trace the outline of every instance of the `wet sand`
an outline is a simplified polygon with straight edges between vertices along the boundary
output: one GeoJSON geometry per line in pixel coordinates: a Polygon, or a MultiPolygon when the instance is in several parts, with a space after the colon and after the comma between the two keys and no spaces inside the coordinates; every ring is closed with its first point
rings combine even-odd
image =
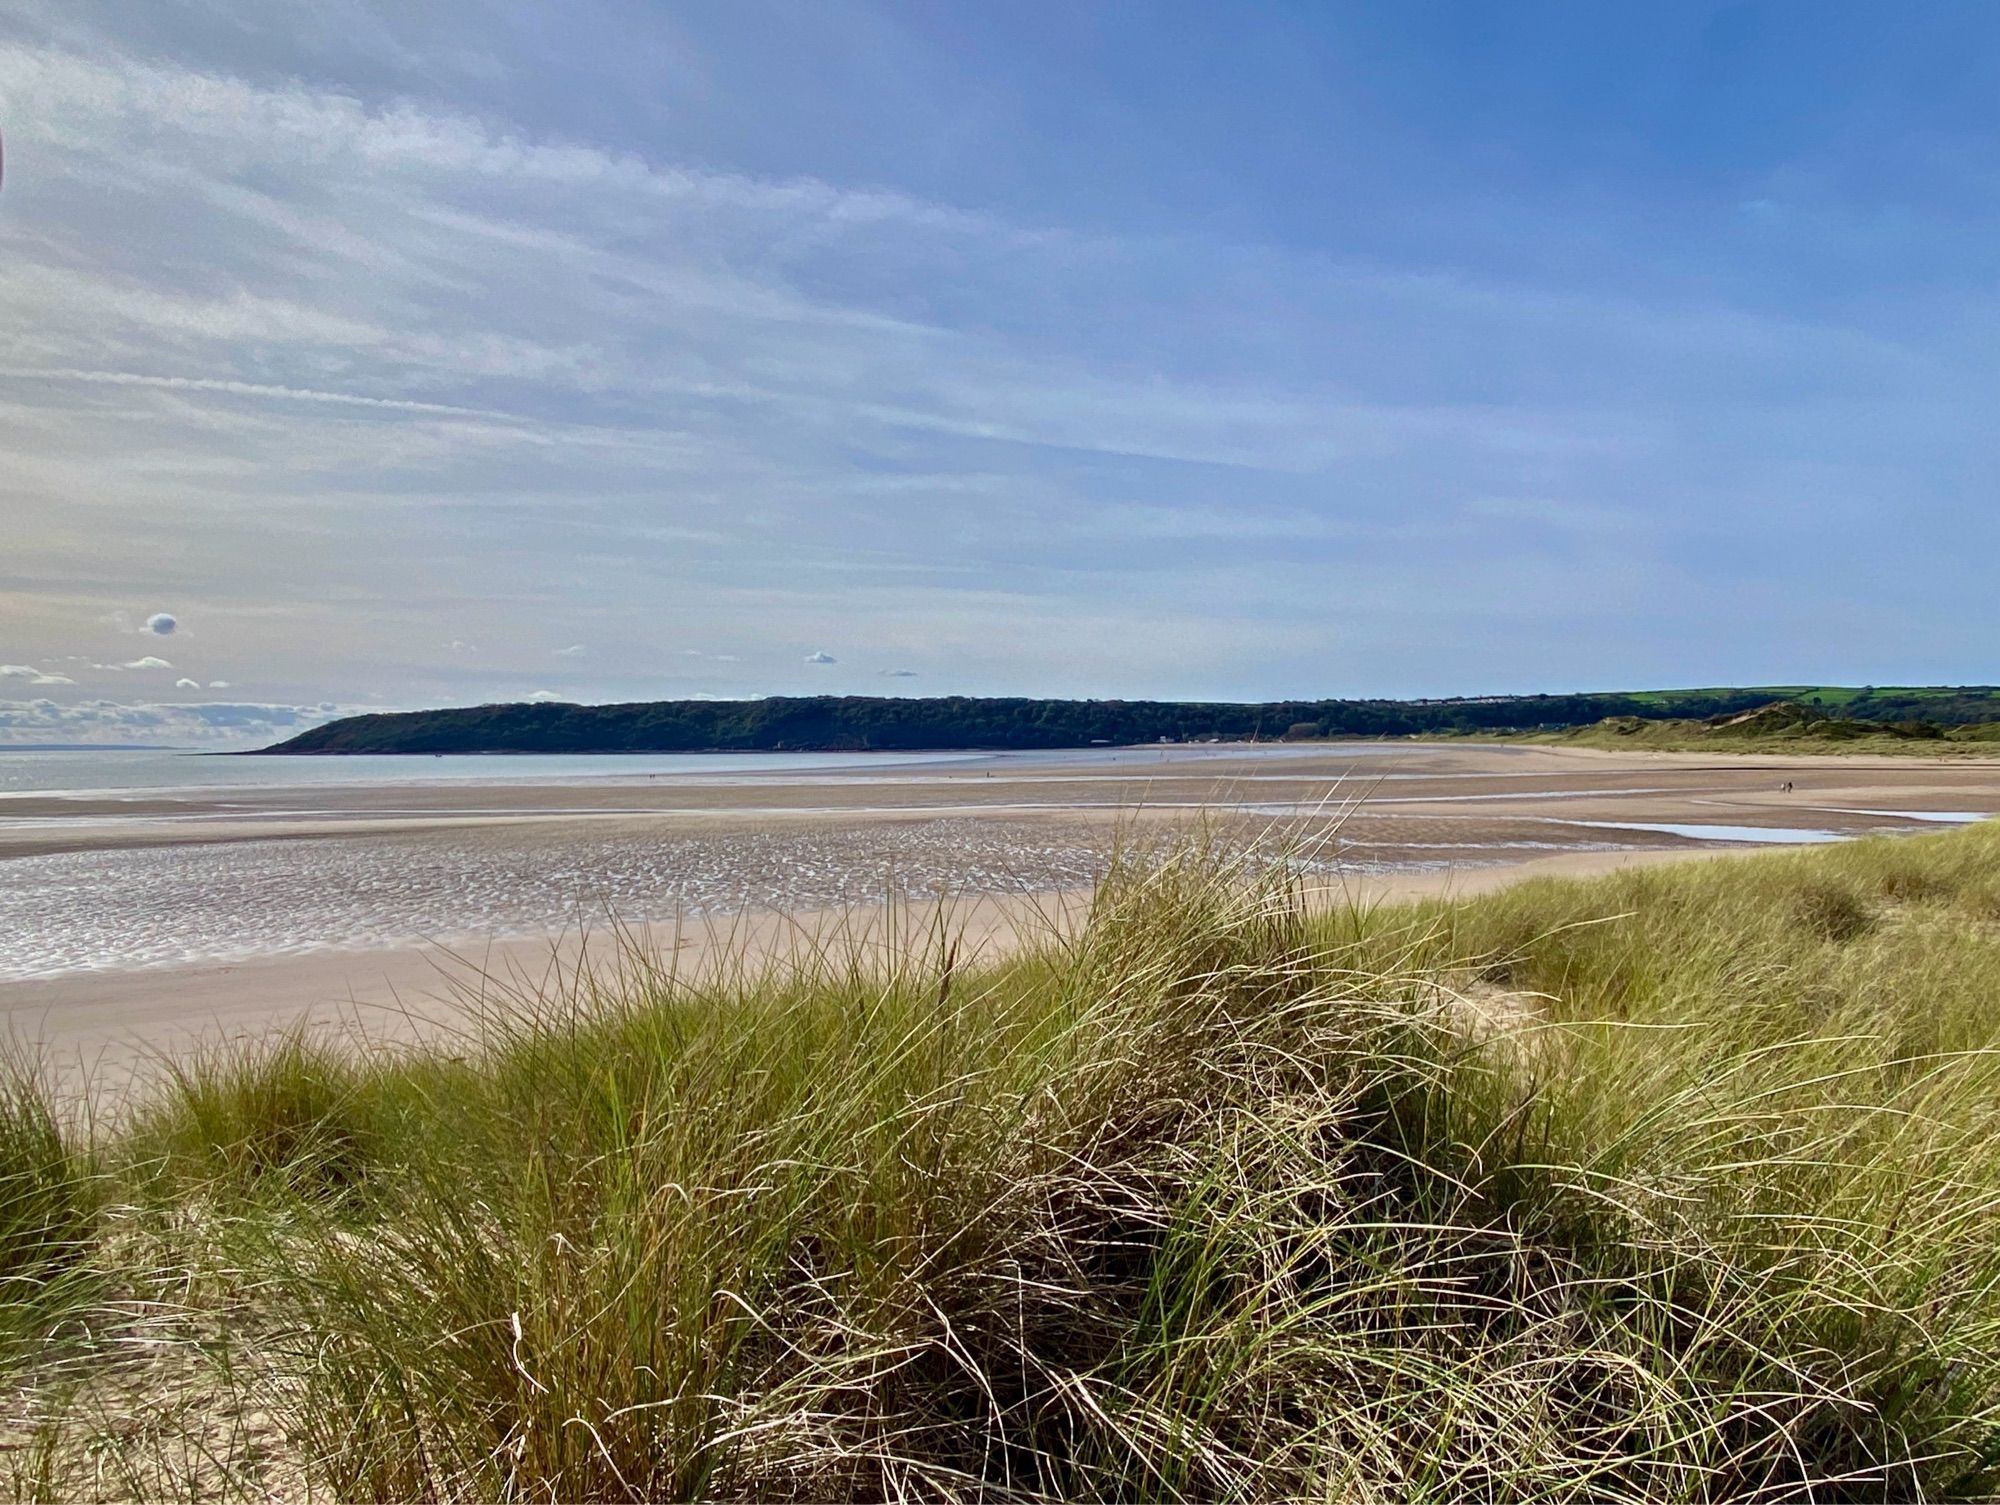
{"type": "MultiPolygon", "coordinates": [[[[329,1030],[373,1046],[451,1048],[473,1038],[481,1015],[510,1012],[523,1000],[586,996],[591,987],[612,991],[648,972],[716,987],[733,969],[783,968],[856,954],[880,962],[951,949],[957,966],[973,966],[1068,932],[1088,911],[1089,891],[1073,890],[1010,896],[977,896],[942,904],[880,905],[784,914],[766,909],[690,922],[564,928],[539,936],[469,937],[401,947],[335,948],[288,955],[86,972],[0,982],[0,1013],[17,1047],[46,1064],[55,1080],[81,1088],[101,1103],[129,1099],[165,1062],[227,1042],[262,1039],[281,1029],[329,1030]]],[[[1503,865],[1360,874],[1328,880],[1312,892],[1313,902],[1366,904],[1422,897],[1475,895],[1534,877],[1590,876],[1635,866],[1718,858],[1714,851],[1694,849],[1550,853],[1503,865]]]]}
{"type": "MultiPolygon", "coordinates": [[[[1071,915],[1119,830],[1149,832],[1212,813],[1241,834],[1305,840],[1317,880],[1369,898],[1424,892],[1469,892],[1543,873],[1574,873],[1751,848],[1658,829],[1676,825],[1792,837],[1931,828],[1912,816],[2000,813],[2000,760],[1740,758],[1471,744],[1399,744],[1374,750],[1335,745],[1270,753],[1207,748],[1198,764],[1134,753],[1116,761],[948,764],[792,775],[600,779],[569,784],[426,784],[16,798],[0,807],[0,883],[36,876],[43,928],[73,928],[77,947],[101,943],[83,919],[101,902],[105,952],[126,964],[0,977],[0,1006],[17,1038],[113,1075],[148,1054],[302,1018],[357,1021],[375,1039],[438,1037],[478,1007],[482,972],[528,984],[613,963],[604,917],[618,914],[656,953],[693,968],[724,951],[766,957],[839,926],[879,947],[945,896],[967,949],[991,953],[1045,928],[1051,910],[1071,915]],[[119,947],[119,893],[144,907],[148,865],[172,864],[188,930],[226,950],[275,884],[293,906],[323,902],[368,920],[332,945],[285,955],[185,956],[119,947]],[[490,872],[492,893],[444,904],[430,889],[464,870],[490,872]],[[576,946],[578,922],[599,932],[596,945],[576,946]],[[555,873],[571,886],[533,887],[555,873]]],[[[36,930],[32,904],[15,928],[36,930]]]]}
{"type": "Polygon", "coordinates": [[[1347,807],[1355,820],[1455,820],[1450,838],[1475,838],[1478,823],[1532,818],[1772,822],[1829,807],[2000,808],[2000,759],[1709,757],[1703,755],[1480,744],[1409,743],[1296,746],[1234,752],[1218,749],[1194,763],[1140,750],[1118,764],[1008,763],[1002,755],[976,765],[904,763],[874,771],[593,778],[583,783],[402,784],[155,793],[16,796],[0,803],[0,858],[187,843],[391,835],[528,823],[661,823],[681,832],[792,819],[848,822],[893,819],[1175,812],[1229,805],[1272,813],[1347,807]]]}

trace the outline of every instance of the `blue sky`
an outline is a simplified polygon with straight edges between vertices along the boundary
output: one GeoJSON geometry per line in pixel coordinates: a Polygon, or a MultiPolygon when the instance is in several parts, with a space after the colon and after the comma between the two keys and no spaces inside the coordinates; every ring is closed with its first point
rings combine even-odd
{"type": "Polygon", "coordinates": [[[991,693],[1253,698],[1792,681],[1993,681],[1999,222],[2000,9],[1987,5],[1115,5],[565,4],[19,0],[0,17],[0,740],[241,740],[340,709],[510,699],[809,693],[991,693]]]}

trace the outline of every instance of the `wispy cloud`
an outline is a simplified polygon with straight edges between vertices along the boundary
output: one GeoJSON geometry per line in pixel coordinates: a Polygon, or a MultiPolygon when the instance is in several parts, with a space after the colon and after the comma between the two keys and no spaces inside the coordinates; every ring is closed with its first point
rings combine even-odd
{"type": "Polygon", "coordinates": [[[323,404],[424,415],[493,419],[511,417],[505,413],[451,405],[225,379],[53,367],[0,367],[0,379],[24,382],[68,382],[118,387],[145,388],[163,391],[323,404]]]}
{"type": "Polygon", "coordinates": [[[52,50],[0,47],[0,78],[21,117],[34,121],[31,137],[78,151],[95,152],[128,142],[130,134],[164,126],[203,141],[227,159],[276,151],[310,159],[328,170],[376,171],[502,179],[550,188],[606,189],[711,209],[749,209],[858,225],[890,223],[936,229],[1002,229],[985,217],[894,191],[847,189],[812,178],[769,179],[669,164],[582,144],[555,144],[489,126],[469,114],[404,101],[374,109],[348,93],[304,86],[263,88],[237,77],[125,60],[112,64],[52,50]]]}
{"type": "MultiPolygon", "coordinates": [[[[0,220],[0,438],[10,530],[0,610],[9,656],[48,666],[76,650],[115,666],[142,612],[172,602],[200,634],[181,663],[304,705],[328,694],[419,703],[513,695],[565,658],[563,693],[584,698],[821,687],[833,655],[799,656],[832,620],[849,663],[920,663],[935,689],[1223,694],[1480,688],[1531,672],[1584,682],[1775,671],[1713,625],[1746,594],[1758,602],[1760,655],[1882,678],[1901,660],[1976,678],[1969,648],[1990,625],[1979,573],[1995,523],[1955,503],[1994,464],[1990,293],[1949,301],[1916,277],[1793,298],[1743,246],[1806,217],[1737,211],[1745,200],[1809,201],[1795,183],[1731,183],[1716,231],[1640,200],[1494,189],[1477,200],[1379,176],[1323,223],[1312,191],[1239,184],[1223,217],[1176,198],[1196,178],[1140,154],[1129,189],[1065,202],[1060,189],[1093,175],[1068,149],[1042,173],[1021,125],[913,94],[895,128],[830,65],[795,102],[704,34],[733,24],[724,14],[574,26],[541,57],[454,6],[344,10],[322,27],[272,30],[252,0],[213,0],[193,16],[70,0],[0,22],[11,209],[0,220]],[[704,81],[692,94],[661,97],[633,58],[676,59],[704,81]],[[938,168],[953,156],[1020,166],[1012,185],[938,168]],[[838,146],[801,124],[847,103],[856,127],[838,146]],[[1882,601],[1880,617],[1826,615],[1830,594],[1882,601]],[[573,77],[606,80],[588,101],[564,95],[573,77]]],[[[1840,222],[1825,190],[1810,216],[1824,240],[1840,222]]],[[[1361,135],[1344,171],[1362,171],[1381,143],[1361,135]]]]}

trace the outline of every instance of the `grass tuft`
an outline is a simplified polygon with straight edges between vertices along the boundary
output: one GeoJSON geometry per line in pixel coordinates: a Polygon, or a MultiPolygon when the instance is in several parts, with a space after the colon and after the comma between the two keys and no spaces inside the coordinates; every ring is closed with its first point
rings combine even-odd
{"type": "MultiPolygon", "coordinates": [[[[1792,897],[1793,908],[1798,925],[1812,935],[1831,942],[1850,941],[1863,934],[1875,923],[1876,914],[1865,898],[1851,884],[1832,879],[1800,883],[1792,897]]],[[[1885,886],[1892,896],[1907,899],[1916,896],[1915,886],[1907,884],[1900,888],[1885,886]]]]}
{"type": "Polygon", "coordinates": [[[140,1115],[128,1142],[128,1152],[158,1192],[171,1197],[189,1196],[196,1190],[250,1192],[273,1182],[312,1194],[336,1194],[357,1184],[368,1166],[372,1125],[362,1099],[369,1078],[356,1059],[337,1042],[294,1029],[266,1040],[203,1050],[186,1059],[167,1063],[165,1089],[140,1115]]]}
{"type": "Polygon", "coordinates": [[[0,1364],[17,1359],[79,1300],[96,1228],[101,1189],[90,1158],[71,1145],[45,1079],[16,1051],[0,1059],[0,1364]]]}

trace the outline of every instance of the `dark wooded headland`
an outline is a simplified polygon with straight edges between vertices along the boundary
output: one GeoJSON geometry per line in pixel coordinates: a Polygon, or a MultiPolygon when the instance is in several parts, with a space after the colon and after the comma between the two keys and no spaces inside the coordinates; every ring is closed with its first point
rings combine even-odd
{"type": "Polygon", "coordinates": [[[776,697],[746,701],[660,701],[599,705],[520,703],[348,717],[308,731],[267,750],[282,754],[585,753],[820,750],[1041,749],[1210,739],[1369,738],[1566,729],[1620,716],[1665,721],[1731,716],[1786,699],[1840,718],[1886,724],[1902,722],[1953,725],[2000,719],[2000,687],[1894,689],[1785,686],[1417,700],[1332,700],[1229,703],[1001,698],[776,697]]]}

